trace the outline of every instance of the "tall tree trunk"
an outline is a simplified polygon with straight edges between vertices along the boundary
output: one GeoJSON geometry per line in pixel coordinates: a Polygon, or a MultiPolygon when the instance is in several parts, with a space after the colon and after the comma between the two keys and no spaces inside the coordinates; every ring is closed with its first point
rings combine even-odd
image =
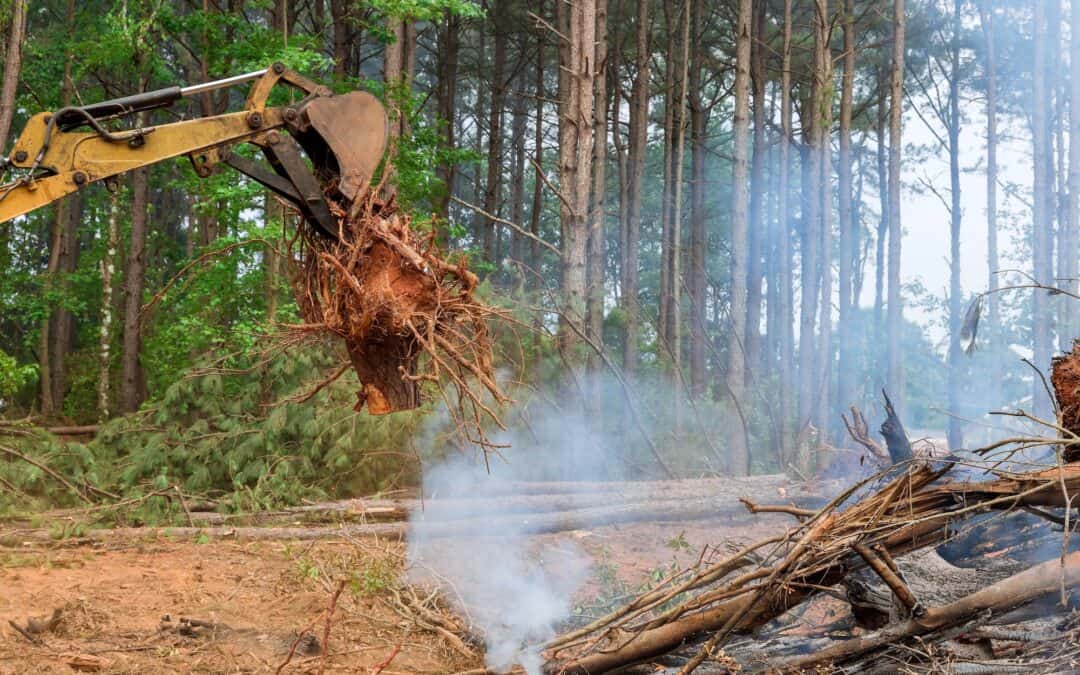
{"type": "Polygon", "coordinates": [[[840,410],[846,410],[847,406],[854,405],[854,382],[853,323],[858,300],[853,294],[853,266],[855,254],[855,222],[853,217],[852,190],[853,161],[851,151],[851,133],[855,63],[855,49],[854,0],[843,0],[843,43],[844,54],[841,87],[839,131],[838,201],[840,225],[839,235],[838,298],[838,371],[836,404],[840,410]]]}
{"type": "Polygon", "coordinates": [[[981,0],[979,4],[980,19],[985,41],[986,108],[987,126],[986,135],[987,153],[986,176],[986,197],[988,288],[991,292],[987,295],[989,335],[993,336],[1000,325],[998,313],[999,299],[994,291],[999,287],[998,270],[999,270],[997,236],[997,126],[997,78],[996,49],[993,22],[993,0],[981,0]]]}
{"type": "Polygon", "coordinates": [[[962,37],[962,0],[954,0],[953,33],[950,46],[949,111],[948,139],[949,143],[951,204],[950,209],[950,265],[949,316],[950,338],[947,384],[949,413],[947,437],[950,450],[963,447],[962,423],[959,416],[961,403],[961,383],[964,378],[964,368],[960,334],[963,319],[960,252],[962,215],[959,152],[959,141],[961,120],[959,102],[960,74],[960,41],[962,37]]]}
{"type": "Polygon", "coordinates": [[[635,75],[633,83],[630,104],[628,164],[629,168],[629,200],[626,241],[624,255],[621,296],[624,304],[625,320],[625,343],[623,369],[629,372],[636,371],[638,364],[638,340],[640,320],[639,293],[639,246],[644,186],[644,170],[648,124],[649,88],[649,31],[648,14],[649,0],[638,0],[636,16],[636,50],[635,75]]]}
{"type": "MultiPolygon", "coordinates": [[[[873,345],[885,344],[884,308],[885,298],[886,248],[889,230],[889,204],[888,151],[886,138],[888,111],[888,93],[886,87],[886,68],[883,63],[879,70],[876,127],[876,151],[878,196],[880,208],[880,216],[877,224],[875,260],[875,297],[873,315],[873,345]]],[[[878,376],[875,381],[874,390],[884,387],[885,381],[878,376]]],[[[880,375],[881,369],[877,367],[875,375],[880,375]]]]}
{"type": "MultiPolygon", "coordinates": [[[[729,334],[727,386],[736,406],[743,404],[745,390],[746,355],[741,342],[746,330],[747,231],[749,224],[749,170],[748,163],[750,124],[749,115],[752,0],[739,0],[736,24],[736,62],[733,159],[731,259],[731,326],[729,334]]],[[[729,435],[731,458],[731,470],[734,475],[748,475],[750,467],[749,453],[744,436],[739,431],[729,435]]]]}
{"type": "MultiPolygon", "coordinates": [[[[817,412],[817,399],[820,383],[818,377],[818,361],[819,353],[815,332],[815,321],[819,301],[821,265],[821,228],[822,142],[823,135],[821,114],[825,94],[825,63],[827,45],[821,44],[828,27],[822,27],[828,20],[828,15],[821,10],[822,0],[815,0],[814,27],[814,53],[810,105],[801,112],[806,140],[804,154],[803,214],[799,356],[799,431],[804,440],[817,412]]],[[[799,447],[798,468],[806,475],[810,475],[812,458],[810,442],[800,442],[799,447]]]]}
{"type": "Polygon", "coordinates": [[[657,328],[660,353],[665,355],[669,373],[673,373],[677,366],[678,346],[672,336],[676,286],[679,281],[672,276],[676,264],[678,242],[675,234],[674,195],[676,183],[676,149],[682,129],[682,122],[678,115],[683,86],[678,77],[682,70],[681,55],[682,14],[681,9],[686,0],[679,3],[664,3],[665,26],[667,31],[667,53],[665,59],[665,88],[663,134],[664,138],[663,155],[664,166],[661,205],[661,243],[659,297],[657,328]],[[673,12],[677,12],[677,18],[673,17],[673,12]]]}
{"type": "Polygon", "coordinates": [[[751,188],[749,210],[748,249],[747,309],[745,341],[747,385],[751,384],[755,371],[761,366],[761,333],[760,329],[762,298],[762,244],[765,232],[763,217],[763,203],[768,191],[764,174],[766,150],[765,125],[765,86],[766,82],[765,57],[767,46],[762,42],[765,38],[767,11],[767,3],[761,0],[754,5],[753,34],[751,49],[751,74],[753,105],[753,148],[751,170],[751,188]]]}
{"type": "MultiPolygon", "coordinates": [[[[540,168],[543,164],[545,79],[544,77],[545,49],[544,31],[536,31],[536,45],[534,82],[535,104],[534,137],[534,175],[532,201],[530,211],[530,231],[533,236],[530,242],[529,264],[533,280],[532,288],[538,299],[542,292],[544,284],[544,278],[541,272],[541,253],[539,243],[544,185],[540,175],[540,168]]],[[[542,355],[541,348],[542,318],[538,315],[534,319],[533,346],[534,365],[539,365],[542,355]]],[[[537,16],[544,16],[544,0],[537,2],[537,16]]]]}
{"type": "MultiPolygon", "coordinates": [[[[1050,101],[1047,84],[1048,44],[1048,32],[1045,2],[1037,1],[1034,5],[1034,55],[1032,105],[1033,162],[1034,166],[1032,244],[1034,277],[1041,283],[1053,285],[1052,250],[1052,219],[1050,205],[1052,180],[1049,169],[1051,165],[1050,130],[1047,117],[1050,101]]],[[[1051,343],[1050,304],[1045,293],[1033,292],[1032,297],[1032,334],[1033,360],[1037,367],[1044,368],[1049,364],[1052,347],[1051,343]]],[[[1033,409],[1036,415],[1046,418],[1050,410],[1050,402],[1039,377],[1033,377],[1033,409]]]]}
{"type": "MultiPolygon", "coordinates": [[[[56,202],[49,242],[49,259],[44,277],[46,293],[50,305],[48,313],[42,322],[39,349],[39,371],[41,390],[41,410],[43,415],[50,416],[62,409],[65,392],[65,361],[73,335],[74,324],[72,315],[63,305],[51,299],[53,295],[63,298],[68,285],[67,275],[74,271],[78,252],[78,225],[81,218],[81,195],[75,194],[56,202]]],[[[67,107],[71,102],[74,90],[72,78],[75,6],[74,0],[68,0],[65,18],[67,37],[61,86],[61,107],[67,107]]]]}
{"type": "Polygon", "coordinates": [[[706,363],[706,295],[707,291],[706,254],[708,239],[705,219],[706,173],[705,169],[707,113],[701,94],[701,77],[704,64],[704,52],[699,31],[703,22],[703,0],[693,0],[691,24],[695,32],[692,47],[689,77],[691,152],[691,183],[689,288],[690,304],[690,382],[691,394],[695,397],[702,397],[706,392],[708,381],[706,363]]]}
{"type": "Polygon", "coordinates": [[[568,39],[560,46],[560,93],[561,111],[559,128],[560,190],[567,201],[560,206],[560,218],[563,232],[562,249],[562,303],[559,333],[560,346],[567,363],[581,363],[578,332],[582,329],[585,313],[585,259],[587,250],[589,205],[592,186],[591,167],[593,152],[593,85],[595,77],[595,62],[596,0],[581,0],[572,4],[558,3],[557,10],[562,16],[559,23],[568,39]]]}
{"type": "Polygon", "coordinates": [[[903,357],[901,344],[902,322],[902,308],[900,271],[901,267],[901,185],[900,181],[901,163],[905,27],[906,18],[904,0],[894,0],[893,13],[893,46],[891,78],[890,82],[891,102],[889,128],[889,217],[887,329],[887,387],[901,417],[904,398],[903,357]]]}
{"type": "MultiPolygon", "coordinates": [[[[673,156],[673,179],[672,212],[670,220],[669,263],[669,294],[667,327],[668,349],[671,359],[672,372],[681,379],[682,323],[682,289],[683,285],[682,264],[682,234],[686,124],[688,104],[688,78],[690,38],[690,0],[682,0],[680,11],[679,69],[678,76],[678,104],[674,127],[676,134],[673,156]]],[[[680,406],[681,397],[675,397],[676,427],[681,428],[680,406]]]]}
{"type": "MultiPolygon", "coordinates": [[[[594,62],[595,74],[593,96],[595,102],[593,120],[594,127],[593,164],[593,194],[588,229],[586,283],[588,291],[586,302],[586,331],[592,341],[598,345],[603,345],[604,300],[605,294],[605,234],[604,230],[606,198],[607,131],[608,89],[606,77],[607,65],[607,0],[598,0],[596,12],[596,33],[594,62]]],[[[592,368],[600,368],[599,355],[592,353],[589,360],[592,368]]]]}
{"type": "MultiPolygon", "coordinates": [[[[496,0],[492,16],[494,49],[491,80],[491,96],[488,120],[488,137],[487,170],[483,205],[486,212],[497,216],[501,203],[501,191],[503,140],[503,110],[505,106],[506,74],[507,14],[509,7],[507,0],[496,0]]],[[[485,218],[482,234],[482,247],[486,260],[498,263],[495,258],[496,221],[485,218]]]]}
{"type": "MultiPolygon", "coordinates": [[[[459,21],[454,13],[446,10],[439,34],[437,98],[438,116],[442,123],[442,146],[445,151],[452,151],[455,147],[456,96],[458,84],[458,70],[460,46],[459,21]]],[[[455,192],[456,162],[440,162],[435,171],[445,187],[445,193],[439,200],[437,207],[438,215],[445,220],[449,217],[450,196],[455,192]]]]}
{"type": "Polygon", "coordinates": [[[333,56],[333,70],[335,78],[343,78],[349,73],[350,39],[350,7],[352,3],[347,0],[330,0],[330,6],[332,26],[333,56]]]}
{"type": "Polygon", "coordinates": [[[119,222],[119,191],[114,189],[109,196],[109,207],[106,236],[106,248],[100,264],[102,287],[101,310],[98,349],[98,418],[103,421],[110,417],[111,362],[111,350],[114,309],[113,297],[114,289],[115,263],[120,243],[119,222]]]}
{"type": "Polygon", "coordinates": [[[791,59],[792,25],[792,0],[784,0],[783,35],[781,85],[781,120],[782,128],[780,142],[778,206],[780,224],[779,249],[779,287],[780,361],[780,385],[778,411],[781,426],[779,454],[781,466],[785,467],[790,457],[793,437],[791,425],[793,410],[791,398],[795,383],[794,363],[793,298],[794,293],[792,232],[789,201],[791,158],[790,146],[792,130],[791,59]]]}
{"type": "MultiPolygon", "coordinates": [[[[526,138],[528,122],[527,98],[519,93],[514,99],[512,110],[511,133],[510,213],[509,219],[516,224],[522,224],[524,215],[524,181],[526,158],[526,138]]],[[[511,236],[511,246],[510,257],[513,262],[514,274],[523,282],[526,275],[522,274],[522,265],[527,264],[524,252],[524,237],[515,231],[511,236]]],[[[523,91],[524,77],[518,77],[518,83],[523,91]]]]}
{"type": "MultiPolygon", "coordinates": [[[[1058,274],[1065,289],[1074,293],[1080,292],[1080,284],[1078,280],[1080,261],[1080,2],[1074,0],[1070,5],[1070,87],[1068,197],[1068,219],[1060,225],[1059,246],[1061,250],[1061,264],[1058,274]]],[[[1080,312],[1076,312],[1074,307],[1074,311],[1065,313],[1059,331],[1062,351],[1068,351],[1067,340],[1080,336],[1080,312]]]]}
{"type": "Polygon", "coordinates": [[[144,376],[140,360],[141,344],[141,320],[140,313],[145,282],[146,262],[146,242],[148,226],[149,170],[142,167],[131,172],[132,190],[132,219],[129,250],[125,275],[125,307],[122,354],[122,374],[120,398],[120,412],[135,412],[145,398],[144,376]]]}
{"type": "Polygon", "coordinates": [[[15,107],[15,100],[21,73],[22,53],[23,42],[26,34],[27,0],[12,0],[10,32],[4,61],[3,80],[0,86],[0,147],[6,151],[8,145],[7,141],[13,118],[15,107]]]}
{"type": "Polygon", "coordinates": [[[819,442],[825,442],[828,436],[830,415],[832,356],[832,262],[833,240],[832,169],[831,138],[833,111],[832,97],[834,91],[832,63],[832,54],[829,41],[831,30],[828,0],[818,0],[818,10],[823,18],[817,25],[821,34],[819,40],[822,93],[819,114],[821,118],[819,139],[821,168],[819,185],[821,202],[821,227],[820,287],[821,291],[817,363],[816,422],[819,431],[819,442]]]}

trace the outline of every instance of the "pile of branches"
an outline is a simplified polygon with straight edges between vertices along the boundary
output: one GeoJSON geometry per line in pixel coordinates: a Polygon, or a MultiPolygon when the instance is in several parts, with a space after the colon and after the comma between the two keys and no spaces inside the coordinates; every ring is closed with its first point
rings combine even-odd
{"type": "Polygon", "coordinates": [[[362,194],[352,203],[330,203],[338,222],[337,238],[329,238],[305,224],[289,246],[290,260],[296,262],[292,277],[293,291],[306,323],[291,328],[300,336],[329,333],[342,338],[362,386],[356,407],[376,415],[419,407],[426,382],[444,398],[471,442],[488,447],[483,421],[501,424],[493,406],[508,401],[495,380],[491,339],[486,321],[498,312],[474,297],[479,278],[461,261],[449,260],[436,246],[434,233],[420,234],[413,229],[410,217],[397,208],[393,194],[385,198],[377,187],[362,194]]]}
{"type": "MultiPolygon", "coordinates": [[[[549,673],[599,673],[662,659],[694,645],[678,665],[688,674],[708,660],[726,671],[819,672],[825,667],[861,672],[881,666],[888,672],[929,672],[946,661],[961,672],[1051,672],[1080,667],[1080,628],[1067,589],[1080,582],[1080,552],[1070,552],[1071,512],[1080,489],[1080,460],[1080,430],[1017,413],[1055,433],[1006,439],[972,453],[941,459],[907,459],[852,487],[815,512],[791,511],[801,521],[782,535],[752,544],[729,556],[701,565],[581,628],[562,635],[545,646],[549,673]],[[1005,556],[1031,542],[1014,524],[993,528],[1004,519],[1034,514],[1064,529],[1060,547],[1044,539],[1038,549],[1055,551],[1051,558],[1035,565],[1017,565],[1002,575],[976,574],[983,587],[942,602],[916,592],[905,577],[903,556],[980,532],[997,545],[976,547],[982,556],[1005,556]],[[845,597],[855,610],[854,591],[859,574],[883,588],[893,607],[871,633],[851,625],[846,635],[806,635],[794,653],[766,647],[796,621],[791,610],[822,594],[845,597]],[[1049,626],[1011,630],[991,627],[1016,623],[1015,610],[1039,601],[1034,618],[1055,617],[1049,626]],[[1018,452],[1041,449],[1051,458],[1042,466],[1021,472],[1006,468],[1018,452]],[[991,643],[990,655],[978,660],[942,646],[961,638],[991,643]],[[757,635],[740,650],[729,642],[736,633],[757,635]]],[[[1072,357],[1080,362],[1080,347],[1072,357]]]]}

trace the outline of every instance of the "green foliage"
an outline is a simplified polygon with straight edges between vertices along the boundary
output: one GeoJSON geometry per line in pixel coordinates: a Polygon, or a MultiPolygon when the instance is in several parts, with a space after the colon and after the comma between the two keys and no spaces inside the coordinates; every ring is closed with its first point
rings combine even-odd
{"type": "Polygon", "coordinates": [[[35,380],[38,372],[37,366],[32,364],[20,365],[10,356],[0,349],[0,409],[4,408],[4,401],[14,395],[21,389],[35,380]]]}

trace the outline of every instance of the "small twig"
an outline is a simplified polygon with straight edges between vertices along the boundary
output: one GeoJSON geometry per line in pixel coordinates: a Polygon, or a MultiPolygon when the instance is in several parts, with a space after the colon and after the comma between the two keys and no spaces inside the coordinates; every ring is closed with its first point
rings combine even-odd
{"type": "Polygon", "coordinates": [[[8,620],[9,625],[13,628],[26,639],[33,644],[37,645],[41,645],[42,641],[38,638],[27,631],[12,620],[8,620]]]}
{"type": "Polygon", "coordinates": [[[450,196],[451,201],[453,201],[472,210],[489,219],[509,227],[519,234],[529,239],[538,243],[557,255],[561,255],[560,251],[557,247],[513,222],[492,214],[477,206],[461,199],[455,196],[450,196]]]}
{"type": "Polygon", "coordinates": [[[394,659],[400,652],[402,649],[404,642],[400,642],[389,655],[388,657],[381,662],[375,665],[370,675],[379,675],[394,659]]]}
{"type": "Polygon", "coordinates": [[[329,641],[333,617],[338,599],[344,589],[346,581],[341,579],[331,599],[326,618],[324,631],[323,635],[322,650],[318,672],[321,675],[325,672],[326,658],[329,652],[329,641]]]}

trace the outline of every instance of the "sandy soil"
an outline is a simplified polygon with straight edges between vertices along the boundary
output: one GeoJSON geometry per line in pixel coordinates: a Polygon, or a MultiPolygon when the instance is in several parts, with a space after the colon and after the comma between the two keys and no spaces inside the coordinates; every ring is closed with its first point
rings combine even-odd
{"type": "MultiPolygon", "coordinates": [[[[482,655],[467,656],[447,638],[392,609],[394,589],[401,593],[405,564],[403,543],[375,540],[283,542],[160,538],[153,540],[124,537],[103,544],[37,543],[0,549],[0,673],[69,673],[76,670],[116,673],[196,672],[201,673],[272,672],[289,660],[281,672],[317,672],[325,664],[320,652],[328,606],[339,583],[345,581],[332,621],[325,672],[391,673],[451,673],[483,666],[482,655]],[[9,625],[10,620],[25,628],[30,618],[46,619],[58,607],[61,611],[59,625],[36,636],[35,645],[9,625]],[[209,622],[211,627],[181,626],[181,618],[209,622]],[[296,638],[307,628],[314,637],[296,638]]],[[[593,571],[577,601],[587,605],[600,597],[640,590],[658,570],[694,565],[705,546],[725,548],[765,536],[791,523],[789,517],[777,515],[728,515],[712,521],[633,523],[535,536],[531,544],[541,551],[572,545],[592,557],[593,571]]]]}

